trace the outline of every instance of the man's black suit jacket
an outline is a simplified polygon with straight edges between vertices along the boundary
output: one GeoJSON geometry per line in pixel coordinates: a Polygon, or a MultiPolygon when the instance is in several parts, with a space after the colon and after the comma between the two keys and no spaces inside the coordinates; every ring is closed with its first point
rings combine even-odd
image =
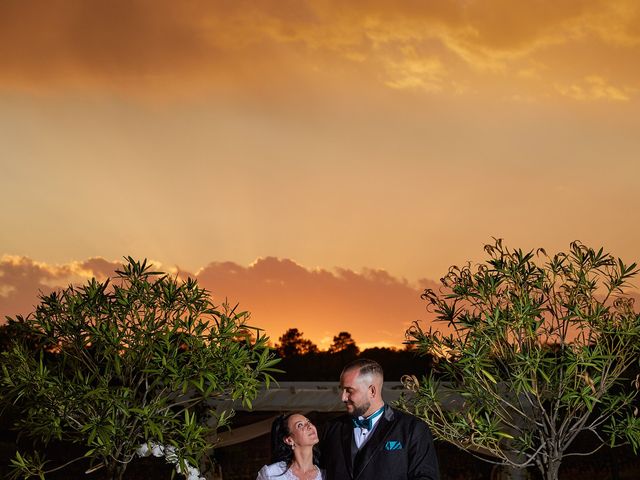
{"type": "Polygon", "coordinates": [[[329,424],[322,435],[321,450],[322,467],[326,470],[326,480],[439,480],[439,474],[437,458],[431,433],[427,425],[418,418],[395,409],[387,405],[383,415],[363,446],[357,451],[353,435],[353,425],[350,415],[343,415],[329,424]]]}

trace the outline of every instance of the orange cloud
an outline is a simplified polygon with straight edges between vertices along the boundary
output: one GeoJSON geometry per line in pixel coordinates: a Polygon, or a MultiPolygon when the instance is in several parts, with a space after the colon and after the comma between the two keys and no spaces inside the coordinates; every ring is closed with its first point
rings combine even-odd
{"type": "MultiPolygon", "coordinates": [[[[319,268],[309,269],[288,259],[266,257],[257,260],[247,267],[233,262],[213,262],[194,274],[174,269],[170,272],[184,278],[190,276],[198,279],[200,285],[209,290],[215,303],[219,305],[226,300],[232,305],[239,304],[239,309],[251,312],[251,324],[266,331],[274,344],[287,329],[295,327],[324,349],[330,345],[334,336],[341,331],[349,331],[361,349],[374,346],[400,347],[404,339],[404,333],[414,320],[422,320],[421,327],[428,329],[435,315],[425,309],[426,303],[418,298],[425,288],[439,289],[439,283],[423,278],[413,285],[382,270],[366,269],[360,272],[339,268],[332,271],[319,268]]],[[[22,257],[4,255],[0,260],[0,318],[30,313],[36,304],[38,292],[47,293],[72,283],[79,284],[94,276],[102,281],[122,264],[97,258],[61,265],[50,265],[22,257]]],[[[445,324],[437,323],[432,327],[447,332],[445,324]]],[[[630,291],[630,295],[638,302],[640,297],[637,291],[630,291]]],[[[158,269],[168,271],[157,262],[153,263],[158,269]]]]}
{"type": "MultiPolygon", "coordinates": [[[[431,318],[419,296],[423,288],[436,286],[432,281],[422,280],[415,286],[382,270],[365,269],[361,272],[338,268],[333,271],[322,269],[308,269],[290,260],[269,257],[259,259],[247,267],[231,262],[212,262],[194,275],[201,285],[211,291],[215,303],[219,304],[227,299],[232,304],[239,303],[239,309],[251,311],[253,325],[265,329],[274,342],[287,328],[298,327],[306,337],[326,348],[339,331],[349,331],[361,347],[377,345],[399,347],[404,339],[404,333],[413,320],[431,318]]],[[[38,292],[46,293],[71,283],[81,283],[93,276],[102,279],[113,274],[119,263],[96,258],[59,266],[52,266],[34,261],[26,257],[3,256],[0,262],[0,313],[1,317],[27,313],[33,310],[38,292]]],[[[173,271],[184,277],[190,273],[173,271]]]]}
{"type": "Polygon", "coordinates": [[[291,86],[326,85],[326,81],[364,83],[373,81],[377,86],[454,93],[470,91],[489,80],[500,84],[511,82],[518,88],[558,93],[553,84],[567,84],[590,75],[614,75],[610,82],[622,91],[638,88],[638,62],[623,62],[620,58],[637,58],[640,47],[640,7],[635,0],[585,0],[514,2],[509,0],[469,1],[440,0],[428,2],[377,0],[341,3],[335,0],[199,1],[52,0],[36,2],[8,0],[0,3],[0,85],[13,88],[95,87],[141,93],[155,90],[164,94],[208,90],[218,91],[279,89],[288,93],[291,86]],[[522,83],[521,71],[534,71],[528,78],[530,83],[522,83]]]}
{"type": "Polygon", "coordinates": [[[41,262],[37,262],[27,257],[5,255],[0,258],[0,319],[4,320],[5,316],[25,315],[33,310],[37,300],[37,296],[39,292],[46,294],[56,289],[64,287],[71,283],[80,283],[93,276],[97,278],[104,278],[112,272],[116,264],[111,264],[101,259],[90,259],[84,262],[74,262],[64,265],[49,265],[41,262]]]}
{"type": "Polygon", "coordinates": [[[594,75],[585,77],[581,82],[575,83],[569,86],[558,86],[557,88],[562,94],[577,100],[586,101],[600,100],[623,101],[629,100],[632,93],[634,93],[635,89],[625,88],[621,88],[611,85],[602,77],[594,75]]]}
{"type": "Polygon", "coordinates": [[[310,338],[325,349],[339,331],[349,331],[358,344],[385,344],[399,346],[404,339],[404,333],[412,321],[428,315],[419,297],[421,292],[418,286],[409,285],[406,281],[396,278],[381,270],[366,270],[359,272],[338,268],[333,271],[322,269],[308,269],[290,260],[267,257],[258,260],[248,267],[243,267],[233,263],[211,263],[196,274],[200,283],[210,289],[217,298],[223,295],[241,302],[242,308],[251,311],[255,324],[265,328],[274,340],[288,328],[298,327],[310,338]]]}

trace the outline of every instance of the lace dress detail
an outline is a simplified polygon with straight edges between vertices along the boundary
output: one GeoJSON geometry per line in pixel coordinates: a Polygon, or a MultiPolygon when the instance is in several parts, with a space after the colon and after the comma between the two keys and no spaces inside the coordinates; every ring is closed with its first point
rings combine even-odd
{"type": "MultiPolygon", "coordinates": [[[[263,466],[261,470],[258,473],[256,480],[300,480],[287,467],[285,462],[279,462],[272,464],[263,466]]],[[[316,475],[313,480],[324,480],[325,476],[323,471],[316,467],[316,475]]]]}

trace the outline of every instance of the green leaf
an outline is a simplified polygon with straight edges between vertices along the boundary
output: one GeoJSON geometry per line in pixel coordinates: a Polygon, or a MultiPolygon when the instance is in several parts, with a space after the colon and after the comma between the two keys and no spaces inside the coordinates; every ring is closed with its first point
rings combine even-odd
{"type": "Polygon", "coordinates": [[[493,376],[487,371],[484,369],[480,369],[480,370],[492,383],[497,384],[497,382],[493,376]]]}

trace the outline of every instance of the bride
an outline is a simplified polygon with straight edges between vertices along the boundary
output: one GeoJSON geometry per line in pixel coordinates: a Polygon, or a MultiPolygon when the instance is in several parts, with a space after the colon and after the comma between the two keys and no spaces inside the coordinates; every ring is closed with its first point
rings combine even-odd
{"type": "Polygon", "coordinates": [[[317,457],[314,447],[319,441],[316,427],[303,415],[296,412],[278,416],[273,422],[271,432],[272,454],[272,463],[263,467],[258,473],[257,480],[324,480],[325,474],[317,467],[317,457]]]}

